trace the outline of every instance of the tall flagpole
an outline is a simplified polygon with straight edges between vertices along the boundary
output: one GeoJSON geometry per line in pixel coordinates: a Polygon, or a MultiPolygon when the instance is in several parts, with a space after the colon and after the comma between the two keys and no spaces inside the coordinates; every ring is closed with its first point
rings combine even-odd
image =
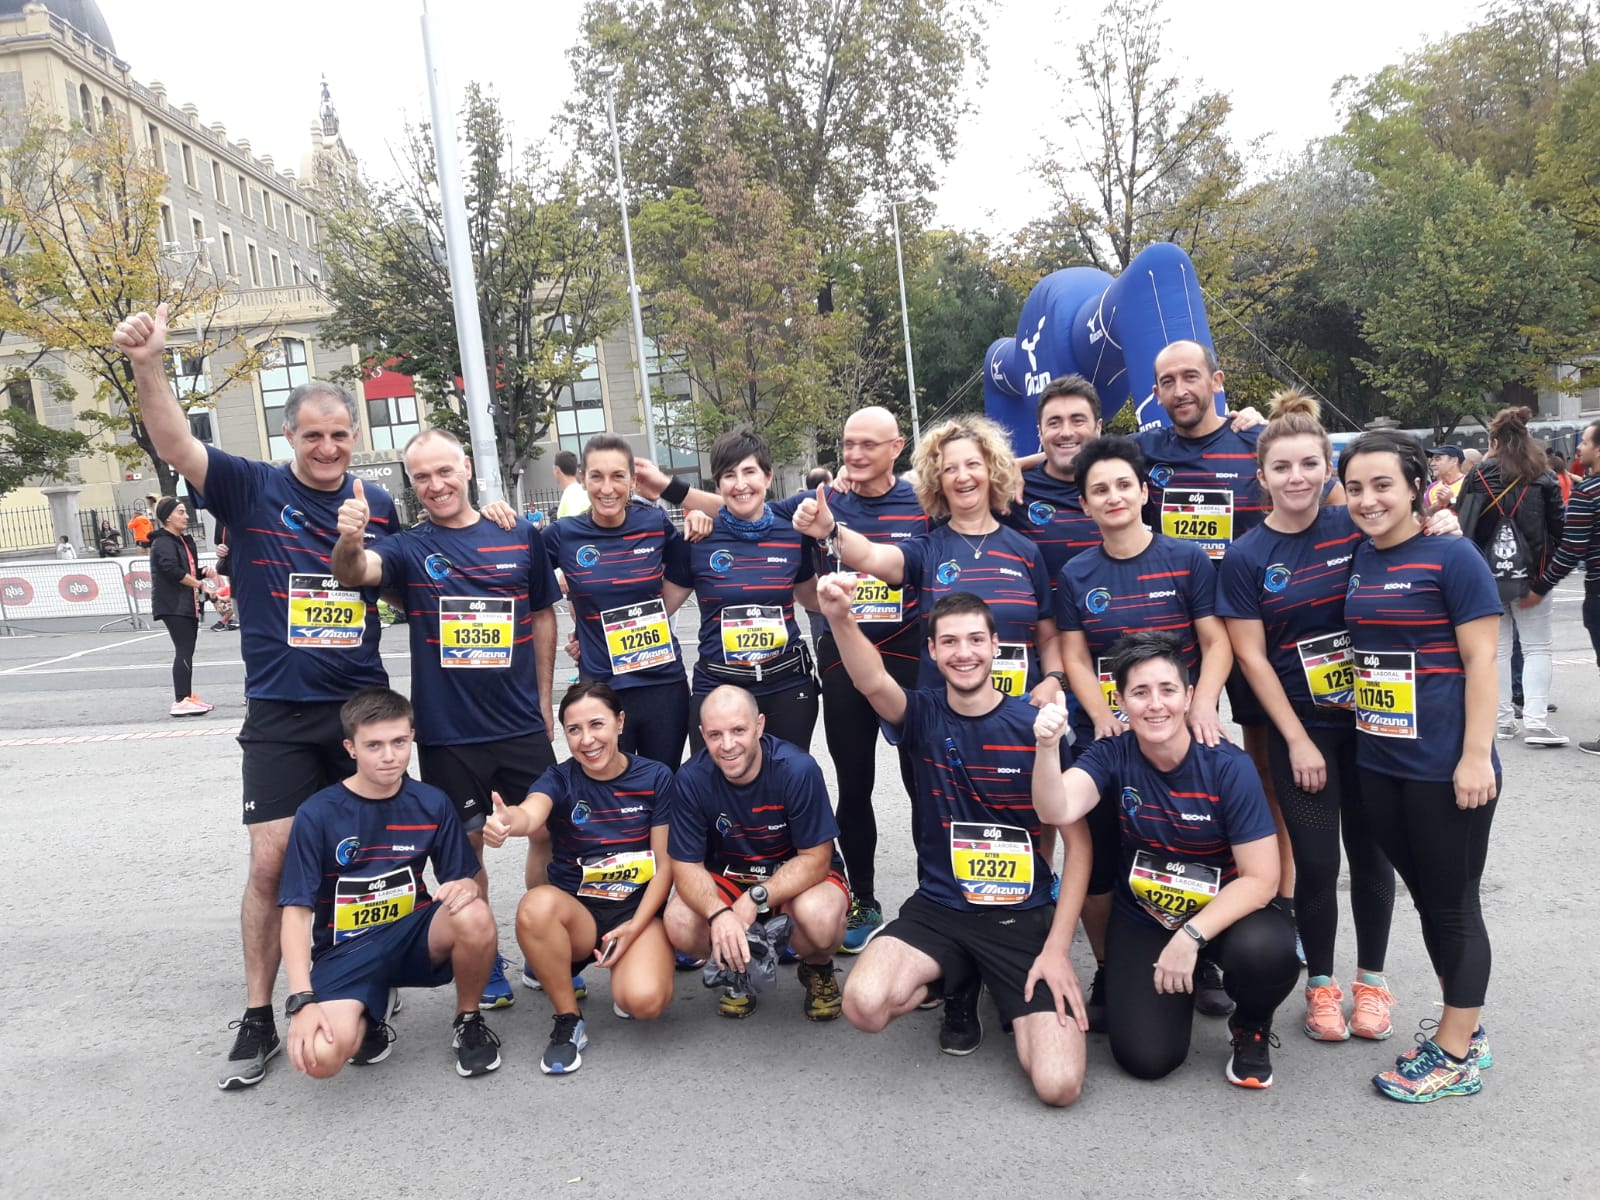
{"type": "Polygon", "coordinates": [[[898,217],[898,201],[890,201],[891,207],[896,253],[903,326],[910,412],[913,430],[913,445],[920,444],[920,425],[917,400],[908,309],[898,217]]]}

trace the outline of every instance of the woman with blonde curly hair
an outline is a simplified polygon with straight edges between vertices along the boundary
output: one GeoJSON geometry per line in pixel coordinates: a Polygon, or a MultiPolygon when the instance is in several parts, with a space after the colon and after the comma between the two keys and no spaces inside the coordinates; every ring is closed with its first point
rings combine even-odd
{"type": "MultiPolygon", "coordinates": [[[[1019,476],[1006,434],[986,418],[966,415],[943,422],[926,432],[913,453],[914,487],[929,518],[937,522],[930,531],[893,544],[879,544],[837,522],[829,509],[826,486],[800,504],[793,520],[796,529],[825,543],[825,549],[844,568],[870,575],[891,587],[916,587],[923,613],[946,594],[972,592],[990,605],[1002,643],[990,677],[994,687],[1011,696],[1027,694],[1036,706],[1062,698],[1062,677],[1049,579],[1037,547],[1030,539],[1002,524],[997,514],[1008,509],[1019,476]]],[[[919,686],[943,686],[924,645],[919,686]]]]}

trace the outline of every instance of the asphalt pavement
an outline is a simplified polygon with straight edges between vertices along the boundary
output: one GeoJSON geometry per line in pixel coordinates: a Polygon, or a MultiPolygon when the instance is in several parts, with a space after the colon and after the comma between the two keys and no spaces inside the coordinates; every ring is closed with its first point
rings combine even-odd
{"type": "MultiPolygon", "coordinates": [[[[0,1110],[0,1192],[7,1196],[566,1196],[937,1197],[974,1195],[1591,1197],[1600,1194],[1600,1141],[1594,1134],[1600,1032],[1587,1003],[1597,956],[1588,872],[1600,841],[1600,758],[1579,753],[1575,742],[1600,735],[1600,684],[1570,584],[1557,593],[1554,725],[1575,743],[1557,751],[1500,742],[1505,778],[1483,892],[1496,958],[1486,1021],[1496,1058],[1480,1096],[1407,1107],[1380,1098],[1368,1082],[1439,1008],[1413,910],[1401,891],[1388,965],[1398,1033],[1390,1042],[1312,1043],[1301,1034],[1298,994],[1279,1013],[1274,1087],[1253,1093],[1225,1082],[1226,1023],[1197,1017],[1190,1062],[1163,1082],[1136,1082],[1117,1070],[1102,1037],[1090,1037],[1085,1095],[1073,1109],[1051,1111],[1036,1103],[986,998],[984,1046],[965,1060],[937,1053],[938,1012],[912,1014],[878,1036],[804,1021],[792,970],[749,1021],[721,1021],[697,974],[679,975],[675,1005],[657,1023],[623,1023],[611,1014],[604,970],[588,972],[590,1047],[576,1076],[551,1079],[537,1070],[551,1015],[541,994],[518,987],[515,1007],[488,1016],[503,1042],[500,1071],[468,1081],[453,1072],[450,991],[408,993],[390,1060],[319,1083],[297,1075],[280,1055],[259,1087],[225,1094],[214,1083],[244,1001],[236,912],[248,857],[239,811],[237,728],[244,712],[237,634],[201,631],[195,689],[217,709],[200,719],[168,718],[170,647],[163,630],[44,627],[0,640],[0,843],[13,849],[0,923],[0,1070],[9,1100],[0,1110]]],[[[892,908],[915,887],[908,812],[892,754],[879,745],[880,894],[892,908]]],[[[489,856],[502,951],[518,958],[510,920],[521,891],[521,855],[510,848],[489,856]]],[[[385,631],[385,660],[397,687],[410,686],[403,627],[385,631]]],[[[1351,975],[1353,935],[1347,911],[1340,923],[1339,975],[1351,975]]],[[[1074,954],[1086,987],[1091,965],[1080,939],[1074,954]]],[[[833,784],[819,722],[814,750],[833,784]]]]}

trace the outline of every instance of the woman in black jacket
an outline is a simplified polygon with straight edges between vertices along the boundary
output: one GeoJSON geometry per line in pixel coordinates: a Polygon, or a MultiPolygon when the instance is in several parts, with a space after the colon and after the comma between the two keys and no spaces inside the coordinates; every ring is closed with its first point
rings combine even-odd
{"type": "Polygon", "coordinates": [[[175,717],[203,715],[214,708],[193,694],[192,671],[200,614],[199,593],[206,575],[215,573],[199,566],[196,543],[186,532],[189,522],[188,510],[174,497],[163,497],[154,508],[158,527],[152,534],[150,548],[150,570],[152,582],[152,615],[164,623],[176,649],[172,670],[175,699],[169,714],[175,717]]]}
{"type": "Polygon", "coordinates": [[[1498,581],[1505,610],[1499,628],[1497,739],[1508,740],[1518,736],[1511,667],[1513,635],[1520,637],[1523,652],[1524,742],[1531,746],[1559,747],[1570,739],[1549,729],[1547,714],[1552,675],[1552,602],[1548,596],[1528,608],[1518,605],[1560,543],[1565,515],[1559,483],[1527,428],[1533,414],[1527,407],[1509,407],[1498,412],[1490,423],[1490,452],[1480,467],[1467,475],[1458,502],[1462,531],[1480,547],[1498,581]]]}

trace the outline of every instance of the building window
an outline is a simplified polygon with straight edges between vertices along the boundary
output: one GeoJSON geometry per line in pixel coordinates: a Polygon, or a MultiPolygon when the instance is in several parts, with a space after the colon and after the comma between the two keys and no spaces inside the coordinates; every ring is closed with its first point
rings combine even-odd
{"type": "MultiPolygon", "coordinates": [[[[183,401],[196,396],[205,396],[209,390],[207,359],[198,345],[171,347],[168,352],[168,367],[175,394],[183,401]]],[[[213,408],[206,404],[198,404],[185,410],[191,431],[200,441],[214,443],[213,408]]]]}
{"type": "Polygon", "coordinates": [[[149,146],[152,158],[156,168],[164,172],[166,171],[165,158],[159,129],[156,124],[150,123],[147,127],[149,146]]]}
{"type": "Polygon", "coordinates": [[[606,428],[597,352],[593,346],[577,349],[576,357],[583,366],[581,375],[576,382],[561,392],[557,399],[556,428],[560,448],[581,455],[584,443],[593,435],[604,432],[606,428]]]}
{"type": "Polygon", "coordinates": [[[647,339],[647,371],[655,430],[654,457],[664,471],[686,470],[699,473],[699,440],[695,422],[691,383],[685,360],[679,355],[663,354],[653,339],[647,339]]]}
{"type": "Polygon", "coordinates": [[[289,241],[297,241],[295,225],[295,219],[294,212],[291,205],[286,203],[284,207],[284,211],[285,227],[289,241]]]}
{"type": "Polygon", "coordinates": [[[220,235],[224,256],[224,261],[227,274],[231,277],[237,275],[237,266],[232,236],[229,231],[223,230],[220,235]]]}
{"type": "Polygon", "coordinates": [[[239,174],[236,178],[241,212],[246,219],[252,216],[251,210],[250,195],[245,176],[239,174]]]}
{"type": "Polygon", "coordinates": [[[111,128],[113,112],[111,103],[108,97],[103,96],[101,102],[101,111],[102,127],[107,129],[111,128]]]}
{"type": "Polygon", "coordinates": [[[8,407],[24,411],[31,417],[37,418],[34,395],[31,380],[25,376],[11,380],[6,386],[5,391],[8,407]]]}
{"type": "Polygon", "coordinates": [[[81,84],[78,91],[80,118],[85,130],[92,133],[94,129],[94,116],[91,96],[89,89],[86,84],[81,84]]]}
{"type": "Polygon", "coordinates": [[[226,186],[222,166],[218,160],[212,159],[211,164],[212,179],[215,198],[220,206],[227,206],[226,186]]]}
{"type": "Polygon", "coordinates": [[[169,205],[162,205],[160,210],[164,244],[164,249],[171,249],[176,247],[177,242],[172,211],[169,205]]]}
{"type": "Polygon", "coordinates": [[[304,218],[307,243],[313,246],[317,244],[317,237],[314,219],[311,214],[307,213],[304,218]]]}
{"type": "Polygon", "coordinates": [[[261,273],[257,248],[254,243],[247,242],[247,257],[250,275],[251,286],[257,288],[261,287],[261,273]]]}
{"type": "Polygon", "coordinates": [[[295,286],[299,286],[304,282],[301,269],[297,263],[291,262],[292,281],[295,286]]]}
{"type": "Polygon", "coordinates": [[[276,252],[270,252],[270,262],[272,282],[273,286],[282,286],[283,280],[281,266],[279,256],[276,252]]]}
{"type": "Polygon", "coordinates": [[[310,381],[304,341],[285,337],[265,347],[266,357],[258,374],[263,410],[269,438],[269,457],[275,460],[292,458],[292,448],[281,432],[284,421],[284,407],[292,389],[310,381]]]}
{"type": "Polygon", "coordinates": [[[269,230],[275,230],[275,220],[274,205],[271,195],[263,188],[260,196],[264,223],[269,230]]]}
{"type": "Polygon", "coordinates": [[[367,399],[367,419],[373,450],[397,450],[403,448],[408,440],[419,432],[416,396],[367,399]]]}
{"type": "Polygon", "coordinates": [[[312,272],[310,279],[313,287],[320,287],[320,278],[317,272],[312,272]]]}
{"type": "Polygon", "coordinates": [[[185,142],[181,147],[183,169],[185,184],[190,188],[198,190],[192,148],[185,142]]]}
{"type": "Polygon", "coordinates": [[[203,220],[199,218],[191,218],[192,245],[199,263],[209,268],[209,249],[205,233],[203,220]]]}

